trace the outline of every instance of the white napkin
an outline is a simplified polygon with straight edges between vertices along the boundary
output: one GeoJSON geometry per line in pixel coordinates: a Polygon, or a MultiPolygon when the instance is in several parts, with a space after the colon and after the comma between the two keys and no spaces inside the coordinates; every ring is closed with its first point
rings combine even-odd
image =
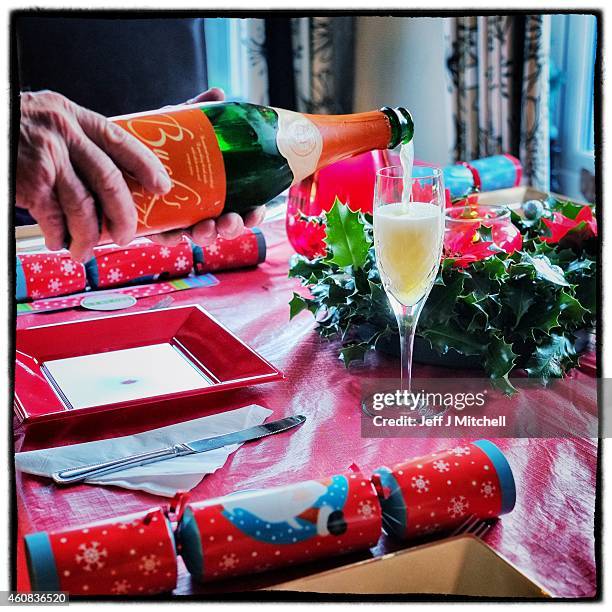
{"type": "MultiPolygon", "coordinates": [[[[16,470],[40,476],[49,476],[59,470],[86,465],[171,446],[179,442],[186,442],[236,431],[263,423],[272,411],[257,405],[251,405],[246,407],[173,425],[147,431],[134,435],[91,442],[19,453],[15,455],[16,470]]],[[[238,449],[240,443],[202,453],[185,456],[129,469],[87,480],[89,484],[113,485],[129,489],[142,490],[161,496],[172,497],[176,492],[191,490],[206,476],[224,465],[229,455],[238,449]]]]}

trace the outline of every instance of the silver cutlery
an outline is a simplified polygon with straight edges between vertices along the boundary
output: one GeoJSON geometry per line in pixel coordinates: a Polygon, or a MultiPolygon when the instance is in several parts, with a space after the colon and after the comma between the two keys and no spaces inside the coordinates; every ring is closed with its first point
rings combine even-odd
{"type": "Polygon", "coordinates": [[[129,468],[171,459],[178,457],[205,452],[227,446],[256,440],[291,429],[304,423],[307,417],[301,415],[296,415],[238,431],[185,443],[178,443],[170,447],[129,456],[100,463],[60,470],[51,475],[55,483],[65,485],[76,483],[99,476],[124,470],[129,468]]]}

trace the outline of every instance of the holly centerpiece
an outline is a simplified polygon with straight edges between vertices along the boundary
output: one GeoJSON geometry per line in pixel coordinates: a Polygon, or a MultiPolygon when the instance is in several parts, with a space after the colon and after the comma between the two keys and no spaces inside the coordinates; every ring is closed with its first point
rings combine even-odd
{"type": "MultiPolygon", "coordinates": [[[[552,378],[558,378],[578,364],[577,332],[594,328],[596,312],[597,224],[591,206],[551,198],[545,202],[528,202],[516,210],[480,205],[471,197],[448,209],[444,253],[439,273],[419,320],[417,335],[425,339],[438,354],[444,355],[451,349],[466,357],[477,358],[495,386],[507,393],[516,391],[509,378],[514,370],[520,369],[546,383],[552,378]]],[[[309,289],[309,297],[295,293],[290,303],[290,318],[306,309],[315,316],[318,331],[323,337],[340,340],[339,357],[347,367],[352,361],[362,360],[365,354],[397,340],[397,326],[380,280],[374,252],[371,216],[352,211],[337,200],[331,210],[324,215],[326,254],[311,260],[297,254],[292,258],[289,273],[309,289]]]]}

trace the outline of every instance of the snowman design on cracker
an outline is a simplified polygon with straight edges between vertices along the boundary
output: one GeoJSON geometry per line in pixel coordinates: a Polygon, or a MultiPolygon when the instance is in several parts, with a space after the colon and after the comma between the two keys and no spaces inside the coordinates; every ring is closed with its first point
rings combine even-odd
{"type": "Polygon", "coordinates": [[[222,514],[237,528],[252,539],[272,544],[293,544],[306,541],[316,536],[339,536],[345,533],[347,528],[343,509],[346,503],[348,490],[348,481],[342,476],[334,476],[328,482],[308,481],[300,484],[266,492],[243,492],[230,497],[224,501],[222,514]]]}

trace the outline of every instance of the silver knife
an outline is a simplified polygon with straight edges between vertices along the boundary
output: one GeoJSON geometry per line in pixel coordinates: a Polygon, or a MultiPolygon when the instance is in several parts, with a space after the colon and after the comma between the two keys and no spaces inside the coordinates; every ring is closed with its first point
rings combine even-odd
{"type": "Polygon", "coordinates": [[[279,433],[300,425],[305,422],[306,417],[302,415],[296,415],[238,431],[185,443],[179,443],[170,447],[95,464],[61,470],[52,474],[53,481],[58,484],[73,484],[98,476],[124,470],[129,468],[192,454],[200,453],[230,445],[252,441],[274,434],[279,433]]]}

